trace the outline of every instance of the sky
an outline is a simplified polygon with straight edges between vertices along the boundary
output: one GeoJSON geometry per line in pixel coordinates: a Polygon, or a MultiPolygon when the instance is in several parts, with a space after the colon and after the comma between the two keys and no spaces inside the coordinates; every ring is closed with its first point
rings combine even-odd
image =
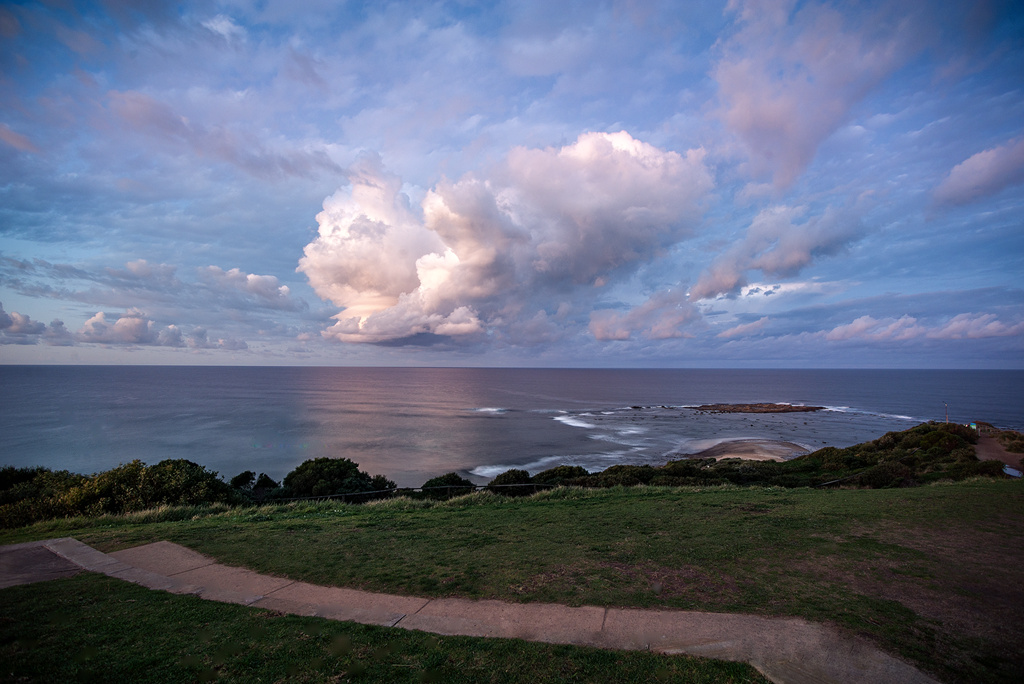
{"type": "Polygon", "coordinates": [[[0,363],[443,366],[1024,368],[1024,7],[1018,2],[798,2],[786,0],[711,2],[421,2],[56,0],[0,3],[0,363]]]}

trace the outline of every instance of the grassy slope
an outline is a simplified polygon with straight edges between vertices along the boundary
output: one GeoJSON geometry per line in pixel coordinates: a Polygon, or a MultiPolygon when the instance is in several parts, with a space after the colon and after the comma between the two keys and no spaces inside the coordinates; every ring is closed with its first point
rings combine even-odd
{"type": "Polygon", "coordinates": [[[105,682],[186,682],[190,681],[255,682],[488,682],[531,683],[538,681],[594,682],[599,681],[634,682],[681,681],[708,684],[742,683],[763,684],[767,681],[749,666],[695,658],[680,658],[641,652],[626,653],[494,639],[436,638],[428,634],[292,616],[148,590],[103,576],[84,574],[75,578],[6,589],[0,595],[0,681],[105,682]]]}
{"type": "Polygon", "coordinates": [[[837,624],[911,660],[947,681],[1022,681],[1024,674],[1020,653],[1024,621],[1024,487],[1018,482],[980,480],[910,489],[874,490],[750,489],[716,488],[701,490],[642,488],[584,492],[564,489],[529,499],[503,499],[484,494],[436,505],[396,502],[367,506],[327,504],[236,510],[186,521],[139,523],[145,516],[52,522],[0,534],[0,543],[70,534],[105,551],[168,538],[229,563],[316,583],[431,596],[451,595],[577,604],[664,607],[796,616],[837,624]]]}

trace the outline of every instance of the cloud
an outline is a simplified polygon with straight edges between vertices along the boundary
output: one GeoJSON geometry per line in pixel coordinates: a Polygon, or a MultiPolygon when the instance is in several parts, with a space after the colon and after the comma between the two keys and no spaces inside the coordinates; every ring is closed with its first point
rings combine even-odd
{"type": "Polygon", "coordinates": [[[747,284],[746,273],[751,270],[759,270],[768,277],[792,277],[818,257],[834,254],[857,237],[861,230],[860,222],[829,206],[820,216],[812,217],[801,223],[794,223],[808,212],[806,207],[774,206],[761,211],[752,221],[743,239],[718,257],[700,277],[690,294],[692,301],[738,292],[747,284]]]}
{"type": "Polygon", "coordinates": [[[39,149],[26,137],[12,130],[5,124],[0,123],[0,140],[20,151],[26,152],[39,153],[39,149]]]}
{"type": "Polygon", "coordinates": [[[759,320],[744,324],[740,324],[719,333],[716,337],[728,339],[736,337],[745,337],[761,332],[769,321],[769,317],[762,317],[759,320]]]}
{"type": "Polygon", "coordinates": [[[1002,145],[975,154],[953,168],[939,186],[935,189],[934,198],[939,204],[952,205],[967,204],[997,193],[1009,187],[1024,183],[1024,138],[1016,138],[1002,145]]]}
{"type": "Polygon", "coordinates": [[[729,4],[738,17],[739,31],[721,44],[722,56],[712,73],[719,86],[720,117],[740,139],[751,160],[753,175],[771,174],[776,188],[789,187],[814,158],[819,145],[849,118],[850,110],[875,86],[906,61],[913,49],[909,36],[917,34],[907,20],[879,17],[862,20],[861,27],[872,27],[875,33],[852,27],[838,10],[827,6],[807,4],[797,9],[795,0],[739,0],[729,4]]]}
{"type": "Polygon", "coordinates": [[[916,317],[904,316],[898,319],[888,318],[879,320],[867,315],[860,317],[848,324],[838,326],[825,334],[825,339],[829,341],[844,341],[854,339],[861,339],[871,341],[896,340],[905,340],[921,336],[926,333],[928,329],[918,325],[916,317]]]}
{"type": "Polygon", "coordinates": [[[201,23],[204,27],[217,34],[229,41],[236,39],[244,40],[247,34],[245,29],[235,23],[230,17],[220,14],[214,17],[201,23]]]}
{"type": "Polygon", "coordinates": [[[927,337],[935,339],[979,339],[993,337],[1003,337],[1024,334],[1024,321],[1011,326],[1000,321],[995,314],[960,314],[952,318],[948,323],[927,332],[927,337]]]}
{"type": "MultiPolygon", "coordinates": [[[[175,277],[176,267],[168,264],[150,264],[146,259],[138,259],[126,263],[124,269],[106,268],[106,273],[113,279],[124,281],[134,281],[140,283],[145,283],[150,286],[164,288],[181,286],[175,277]]],[[[78,278],[86,274],[79,272],[78,278]]]]}
{"type": "Polygon", "coordinates": [[[1020,335],[1024,332],[1024,322],[1011,325],[999,321],[995,314],[965,314],[955,316],[944,323],[930,327],[923,325],[914,317],[906,315],[899,318],[876,319],[869,315],[862,316],[850,323],[839,326],[823,334],[825,339],[832,342],[855,340],[861,340],[874,342],[885,341],[902,341],[924,337],[930,339],[948,340],[963,339],[979,339],[1020,335]]]}
{"type": "Polygon", "coordinates": [[[700,314],[696,307],[688,301],[685,291],[680,288],[656,293],[641,305],[623,313],[610,309],[592,311],[589,328],[591,333],[597,340],[628,340],[635,332],[650,340],[659,340],[692,336],[683,329],[700,319],[700,314]]]}
{"type": "Polygon", "coordinates": [[[214,340],[209,339],[207,330],[204,328],[195,328],[187,337],[184,341],[184,344],[191,349],[196,350],[218,349],[236,351],[248,350],[248,346],[246,342],[233,338],[221,338],[214,340]]]}
{"type": "MultiPolygon", "coordinates": [[[[246,341],[230,337],[211,340],[205,327],[196,327],[186,334],[181,328],[172,324],[160,329],[145,313],[138,309],[131,308],[111,322],[106,312],[98,312],[85,322],[82,328],[73,336],[74,342],[90,344],[135,346],[150,346],[180,348],[184,347],[194,350],[219,349],[237,351],[248,350],[246,341]]],[[[55,330],[54,337],[58,337],[62,330],[55,330]]]]}
{"type": "Polygon", "coordinates": [[[21,25],[17,18],[6,8],[0,6],[0,37],[9,39],[17,36],[21,31],[21,25]]]}
{"type": "Polygon", "coordinates": [[[108,321],[104,312],[99,312],[87,320],[76,336],[79,341],[87,343],[120,344],[155,344],[159,338],[158,334],[152,330],[154,324],[142,312],[136,309],[129,309],[124,315],[120,316],[112,323],[108,321]]]}
{"type": "Polygon", "coordinates": [[[109,108],[131,128],[157,139],[184,146],[195,155],[217,159],[235,166],[255,177],[266,179],[279,179],[285,177],[311,178],[322,172],[341,173],[340,167],[332,161],[322,149],[287,149],[280,151],[268,150],[263,141],[251,135],[222,126],[207,127],[175,112],[170,106],[138,91],[109,91],[108,96],[109,108]]]}
{"type": "Polygon", "coordinates": [[[30,316],[17,312],[12,312],[8,314],[0,302],[0,344],[32,345],[42,341],[52,346],[68,346],[73,344],[73,339],[61,320],[53,320],[49,326],[39,321],[33,321],[30,316]]]}
{"type": "Polygon", "coordinates": [[[600,287],[622,278],[690,234],[700,215],[702,200],[713,185],[701,150],[691,150],[684,155],[660,149],[621,133],[582,133],[575,143],[559,148],[534,149],[516,148],[483,179],[471,173],[454,182],[442,181],[425,194],[418,217],[401,191],[401,180],[383,171],[379,159],[367,157],[351,176],[351,185],[327,199],[318,217],[319,237],[307,247],[297,270],[306,274],[317,295],[345,308],[324,335],[335,340],[378,342],[425,334],[468,339],[485,333],[522,341],[522,335],[511,333],[522,321],[542,322],[544,338],[550,337],[552,302],[594,299],[600,287]]]}
{"type": "Polygon", "coordinates": [[[219,267],[212,265],[199,270],[200,279],[222,291],[235,291],[249,295],[259,301],[262,306],[283,310],[301,310],[305,308],[305,303],[292,297],[289,287],[281,284],[276,276],[267,275],[247,274],[236,267],[226,271],[219,267]]]}

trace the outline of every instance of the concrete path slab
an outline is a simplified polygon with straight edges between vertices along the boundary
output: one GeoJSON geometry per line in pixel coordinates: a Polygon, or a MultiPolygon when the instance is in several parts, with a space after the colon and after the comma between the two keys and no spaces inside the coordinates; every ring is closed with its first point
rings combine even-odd
{"type": "Polygon", "coordinates": [[[493,600],[473,600],[453,598],[431,600],[417,612],[406,617],[396,625],[403,628],[441,634],[483,637],[514,638],[552,643],[583,645],[600,645],[605,609],[597,607],[573,607],[551,604],[511,604],[493,600]]]}
{"type": "Polygon", "coordinates": [[[325,587],[299,582],[293,582],[272,592],[252,605],[279,611],[384,626],[393,626],[408,615],[417,612],[431,601],[425,598],[389,595],[342,588],[325,587]]]}
{"type": "Polygon", "coordinates": [[[110,553],[110,556],[131,566],[170,577],[192,570],[215,564],[215,560],[185,547],[167,541],[162,541],[110,553]]]}
{"type": "Polygon", "coordinates": [[[0,589],[17,585],[72,576],[82,571],[81,567],[46,548],[43,541],[0,547],[0,589]]]}
{"type": "Polygon", "coordinates": [[[166,541],[105,554],[71,538],[0,547],[0,588],[25,581],[41,581],[88,569],[154,589],[193,594],[209,599],[304,615],[452,635],[522,639],[531,641],[702,656],[750,663],[774,682],[782,684],[890,684],[936,684],[934,680],[904,662],[885,653],[866,642],[825,626],[798,619],[683,611],[574,607],[551,604],[511,604],[493,600],[437,599],[391,595],[303,583],[216,563],[214,559],[166,541]]]}

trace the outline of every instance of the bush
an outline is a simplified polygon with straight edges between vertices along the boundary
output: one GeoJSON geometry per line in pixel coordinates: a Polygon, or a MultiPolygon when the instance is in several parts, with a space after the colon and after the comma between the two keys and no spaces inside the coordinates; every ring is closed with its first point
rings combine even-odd
{"type": "Polygon", "coordinates": [[[147,473],[152,482],[152,494],[150,499],[143,503],[146,508],[161,504],[174,505],[195,505],[205,503],[238,501],[237,496],[226,483],[220,480],[216,471],[209,471],[205,467],[185,459],[166,459],[149,468],[147,473]]]}
{"type": "Polygon", "coordinates": [[[584,467],[563,465],[543,471],[532,477],[532,482],[540,484],[559,485],[566,481],[589,475],[589,473],[584,467]]]}
{"type": "Polygon", "coordinates": [[[268,490],[277,489],[280,485],[264,473],[260,473],[259,477],[256,479],[255,483],[252,487],[253,491],[264,490],[268,490]]]}
{"type": "Polygon", "coordinates": [[[233,488],[246,491],[252,490],[257,475],[252,471],[248,470],[237,475],[230,480],[229,485],[233,488]]]}
{"type": "Polygon", "coordinates": [[[395,489],[395,483],[381,476],[377,479],[358,469],[358,464],[346,458],[332,458],[322,457],[305,461],[284,477],[284,486],[290,496],[296,497],[315,496],[329,496],[371,491],[375,489],[375,483],[378,489],[395,489]]]}
{"type": "Polygon", "coordinates": [[[445,499],[470,493],[474,491],[475,487],[472,482],[454,472],[451,472],[444,475],[436,477],[430,479],[422,485],[422,496],[434,499],[445,499]]]}
{"type": "Polygon", "coordinates": [[[913,480],[913,471],[908,467],[896,461],[883,461],[859,475],[858,482],[861,486],[872,488],[886,488],[912,486],[915,482],[913,480]]]}
{"type": "Polygon", "coordinates": [[[510,469],[496,476],[488,485],[488,489],[496,493],[508,496],[519,496],[532,494],[536,488],[523,486],[512,486],[515,485],[527,485],[532,484],[531,478],[528,471],[520,469],[510,469]]]}

